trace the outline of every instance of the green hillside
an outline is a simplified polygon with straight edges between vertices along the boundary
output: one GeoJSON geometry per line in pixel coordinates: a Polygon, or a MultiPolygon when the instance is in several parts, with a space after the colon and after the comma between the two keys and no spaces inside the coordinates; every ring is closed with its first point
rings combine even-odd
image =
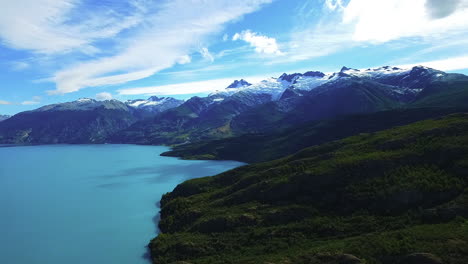
{"type": "Polygon", "coordinates": [[[447,117],[424,121],[371,134],[363,134],[305,149],[291,156],[269,162],[245,166],[216,176],[190,180],[180,185],[162,199],[160,228],[162,233],[149,244],[154,263],[366,263],[394,264],[429,263],[468,264],[468,123],[468,114],[454,114],[447,117]]]}

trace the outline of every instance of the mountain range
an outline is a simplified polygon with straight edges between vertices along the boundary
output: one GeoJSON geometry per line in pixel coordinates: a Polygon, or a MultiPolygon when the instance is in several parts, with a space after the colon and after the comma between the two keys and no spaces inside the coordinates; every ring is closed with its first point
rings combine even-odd
{"type": "Polygon", "coordinates": [[[406,108],[439,107],[461,107],[468,98],[467,86],[468,77],[461,74],[448,73],[421,66],[405,69],[395,67],[385,66],[380,68],[359,70],[343,67],[339,72],[331,73],[312,71],[303,73],[283,74],[277,78],[269,78],[258,83],[252,84],[244,80],[237,80],[227,87],[204,97],[194,97],[185,101],[167,97],[163,98],[151,97],[146,100],[130,100],[124,103],[116,100],[99,101],[84,98],[73,102],[49,105],[35,110],[17,114],[0,124],[0,142],[5,143],[41,144],[46,143],[116,143],[161,144],[170,145],[226,138],[248,134],[269,133],[279,131],[315,120],[331,119],[346,115],[371,113],[406,108]]]}

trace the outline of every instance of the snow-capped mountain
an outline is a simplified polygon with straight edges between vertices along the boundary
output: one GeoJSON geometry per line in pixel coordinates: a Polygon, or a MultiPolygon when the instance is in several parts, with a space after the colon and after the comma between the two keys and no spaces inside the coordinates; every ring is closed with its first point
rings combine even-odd
{"type": "Polygon", "coordinates": [[[154,113],[159,113],[178,106],[182,104],[184,102],[183,100],[179,100],[171,97],[159,97],[153,96],[145,100],[143,99],[129,100],[125,102],[126,105],[133,108],[143,110],[154,113]]]}
{"type": "Polygon", "coordinates": [[[404,69],[396,67],[384,66],[380,68],[360,70],[343,67],[340,73],[344,74],[344,75],[368,79],[384,84],[395,86],[402,88],[406,88],[420,90],[424,88],[428,83],[441,80],[442,80],[450,74],[437,70],[419,65],[409,69],[404,69]]]}
{"type": "Polygon", "coordinates": [[[121,110],[128,111],[129,109],[126,104],[114,99],[102,101],[97,100],[89,98],[81,98],[75,101],[55,104],[47,105],[32,111],[36,112],[55,111],[87,111],[97,109],[99,108],[111,110],[121,110]]]}
{"type": "MultiPolygon", "coordinates": [[[[238,86],[235,88],[230,88],[232,84],[223,90],[216,91],[208,96],[213,98],[217,101],[223,101],[220,98],[226,99],[225,98],[234,96],[238,98],[247,97],[255,95],[262,95],[266,96],[270,98],[269,100],[278,100],[284,91],[291,83],[280,78],[275,78],[271,77],[260,82],[254,84],[238,86]]],[[[233,84],[237,82],[235,81],[233,84]]]]}
{"type": "Polygon", "coordinates": [[[338,72],[332,73],[325,73],[317,71],[311,71],[303,73],[283,74],[277,78],[269,78],[260,82],[249,85],[239,86],[240,82],[236,80],[234,83],[225,89],[209,95],[212,97],[218,97],[217,101],[225,100],[226,97],[235,96],[239,97],[246,96],[253,94],[259,94],[270,95],[272,101],[274,101],[293,96],[299,96],[316,88],[329,89],[341,86],[339,82],[346,82],[350,79],[375,82],[383,85],[387,85],[388,93],[396,96],[413,98],[419,94],[429,83],[446,80],[454,75],[422,66],[418,66],[406,69],[396,67],[384,66],[379,68],[367,69],[355,69],[344,67],[338,72]],[[237,88],[229,88],[233,86],[237,88]]]}

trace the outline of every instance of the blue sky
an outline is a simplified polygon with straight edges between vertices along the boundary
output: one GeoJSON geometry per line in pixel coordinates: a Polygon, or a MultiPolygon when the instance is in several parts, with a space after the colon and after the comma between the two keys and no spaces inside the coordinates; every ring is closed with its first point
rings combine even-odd
{"type": "Polygon", "coordinates": [[[156,95],[186,98],[224,88],[234,79],[244,78],[252,83],[271,76],[278,76],[283,72],[303,72],[308,70],[337,71],[343,66],[363,68],[391,65],[400,66],[423,65],[451,72],[468,73],[468,0],[205,0],[128,0],[16,0],[3,2],[0,16],[0,114],[13,114],[47,104],[74,100],[83,97],[126,100],[156,95]]]}

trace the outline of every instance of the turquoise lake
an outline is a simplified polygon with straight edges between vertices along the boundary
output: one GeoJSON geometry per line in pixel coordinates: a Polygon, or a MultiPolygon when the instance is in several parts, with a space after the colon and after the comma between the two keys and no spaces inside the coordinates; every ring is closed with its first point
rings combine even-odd
{"type": "Polygon", "coordinates": [[[157,234],[156,222],[159,209],[157,205],[161,195],[172,190],[177,184],[191,178],[214,175],[241,165],[242,163],[231,161],[186,161],[158,155],[168,149],[166,147],[126,145],[52,145],[42,146],[0,147],[0,263],[17,264],[82,264],[86,263],[97,264],[145,264],[150,262],[144,257],[147,243],[157,234]]]}

